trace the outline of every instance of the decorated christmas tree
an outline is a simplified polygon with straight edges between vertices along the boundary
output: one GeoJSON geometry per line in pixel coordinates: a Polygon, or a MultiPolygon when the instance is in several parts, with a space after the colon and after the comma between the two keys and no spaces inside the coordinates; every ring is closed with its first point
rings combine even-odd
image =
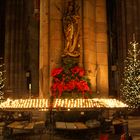
{"type": "Polygon", "coordinates": [[[128,53],[126,59],[124,61],[124,68],[123,77],[120,89],[121,97],[122,100],[127,104],[128,104],[129,108],[133,109],[138,108],[140,107],[140,49],[139,42],[138,44],[135,40],[135,37],[133,37],[133,41],[129,43],[131,44],[130,45],[128,49],[128,53]]]}
{"type": "Polygon", "coordinates": [[[5,73],[3,60],[4,59],[0,58],[0,100],[4,99],[3,95],[4,97],[4,86],[5,88],[4,80],[5,82],[4,73],[5,73]]]}

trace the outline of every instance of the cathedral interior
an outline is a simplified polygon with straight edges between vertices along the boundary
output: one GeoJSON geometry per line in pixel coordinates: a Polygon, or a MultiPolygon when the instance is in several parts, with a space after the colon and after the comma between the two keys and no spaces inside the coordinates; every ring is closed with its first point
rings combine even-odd
{"type": "MultiPolygon", "coordinates": [[[[29,89],[29,85],[31,82],[32,87],[31,91],[33,96],[39,96],[40,93],[44,98],[49,92],[50,83],[46,81],[50,81],[49,72],[51,68],[61,64],[60,54],[64,44],[64,38],[61,20],[63,8],[66,4],[63,0],[57,1],[50,0],[44,4],[38,0],[34,0],[26,1],[27,0],[15,1],[6,0],[4,1],[0,1],[0,49],[0,57],[2,57],[6,67],[6,77],[5,96],[9,97],[10,96],[19,98],[20,97],[26,96],[29,89]],[[40,74],[41,69],[45,69],[43,76],[46,80],[44,89],[46,93],[41,93],[39,83],[41,78],[40,74]],[[46,11],[40,11],[46,9],[46,11]]],[[[119,88],[121,81],[121,75],[123,68],[123,61],[127,53],[127,48],[132,40],[134,32],[137,42],[139,42],[140,31],[139,24],[139,6],[140,4],[138,0],[103,0],[87,1],[77,0],[80,6],[80,10],[79,10],[81,18],[80,31],[80,45],[87,51],[84,53],[88,53],[90,57],[86,59],[86,54],[80,58],[80,63],[93,63],[93,67],[89,66],[92,64],[87,64],[86,68],[94,78],[93,81],[94,89],[100,94],[105,94],[112,96],[119,97],[119,88]],[[93,53],[89,52],[90,45],[94,49],[93,53]],[[104,87],[100,87],[102,83],[104,87]],[[101,68],[105,66],[107,68],[101,68]]]]}
{"type": "Polygon", "coordinates": [[[56,68],[62,66],[62,61],[66,61],[72,63],[76,60],[79,66],[84,68],[87,76],[90,80],[92,89],[95,97],[104,98],[112,98],[119,99],[121,98],[120,87],[122,80],[122,76],[124,69],[124,61],[127,56],[129,44],[135,39],[139,44],[140,40],[140,0],[0,0],[0,64],[4,64],[4,69],[5,71],[4,76],[5,78],[3,92],[3,98],[21,99],[34,98],[49,99],[50,97],[52,82],[51,71],[56,68]],[[74,8],[74,17],[72,22],[72,29],[69,25],[71,24],[64,21],[67,19],[66,14],[68,15],[71,7],[74,8]],[[74,36],[72,44],[68,41],[74,36]],[[75,47],[74,40],[77,46],[75,47]],[[71,58],[72,61],[67,61],[71,58]]]}

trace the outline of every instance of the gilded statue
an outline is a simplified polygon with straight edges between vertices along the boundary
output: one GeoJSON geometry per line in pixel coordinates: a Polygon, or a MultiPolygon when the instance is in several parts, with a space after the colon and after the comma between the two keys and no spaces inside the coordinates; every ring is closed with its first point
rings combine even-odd
{"type": "Polygon", "coordinates": [[[65,57],[65,56],[78,57],[80,54],[80,49],[79,51],[80,46],[79,41],[79,23],[80,17],[78,13],[79,8],[75,3],[74,1],[70,1],[69,3],[68,1],[68,6],[66,12],[64,13],[63,20],[63,26],[65,38],[65,45],[64,50],[62,56],[65,57]]]}

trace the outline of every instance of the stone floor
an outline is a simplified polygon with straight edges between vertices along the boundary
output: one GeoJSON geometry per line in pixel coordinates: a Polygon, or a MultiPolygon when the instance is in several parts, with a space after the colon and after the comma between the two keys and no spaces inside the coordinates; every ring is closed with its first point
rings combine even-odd
{"type": "Polygon", "coordinates": [[[136,117],[129,116],[129,124],[128,122],[129,126],[129,130],[133,138],[133,140],[140,140],[140,116],[134,116],[136,117]]]}
{"type": "MultiPolygon", "coordinates": [[[[86,133],[83,131],[75,133],[74,131],[70,132],[67,133],[66,131],[62,131],[59,133],[46,133],[42,135],[38,135],[30,136],[20,135],[15,137],[11,137],[7,139],[4,139],[1,135],[0,140],[99,140],[99,137],[100,133],[98,136],[96,132],[96,136],[92,133],[92,135],[88,135],[91,134],[91,133],[86,133]]],[[[132,136],[133,139],[131,140],[140,140],[140,116],[134,116],[136,117],[129,116],[129,120],[128,123],[129,127],[129,131],[132,136]]],[[[115,135],[117,134],[110,133],[109,136],[109,140],[120,140],[120,135],[115,135]]]]}

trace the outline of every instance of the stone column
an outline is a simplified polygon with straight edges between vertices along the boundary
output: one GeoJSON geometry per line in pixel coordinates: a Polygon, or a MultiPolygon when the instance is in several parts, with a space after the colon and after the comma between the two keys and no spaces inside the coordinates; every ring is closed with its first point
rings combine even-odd
{"type": "Polygon", "coordinates": [[[49,16],[48,17],[49,13],[49,4],[50,0],[46,1],[47,0],[41,0],[40,3],[40,40],[39,57],[39,95],[42,99],[42,97],[47,97],[47,95],[49,91],[49,55],[48,57],[49,51],[49,18],[48,20],[49,16]]]}
{"type": "Polygon", "coordinates": [[[98,93],[100,93],[101,96],[107,96],[108,94],[108,66],[107,41],[107,28],[106,9],[106,0],[84,0],[83,3],[82,7],[83,5],[82,14],[83,12],[82,19],[82,25],[83,35],[82,33],[83,39],[82,43],[83,53],[83,60],[84,68],[86,69],[87,75],[90,78],[93,90],[98,93]]]}
{"type": "Polygon", "coordinates": [[[108,95],[108,50],[107,33],[107,26],[106,9],[106,0],[96,0],[96,27],[95,25],[96,31],[96,38],[97,58],[97,92],[99,92],[102,97],[108,95]]]}
{"type": "Polygon", "coordinates": [[[29,88],[29,93],[31,89],[31,94],[34,97],[38,97],[39,93],[39,31],[39,13],[39,0],[31,0],[26,3],[28,3],[26,8],[26,12],[28,9],[28,24],[26,28],[26,39],[27,46],[26,50],[28,55],[29,53],[29,58],[26,59],[27,70],[25,71],[29,71],[29,75],[28,87],[31,83],[31,88],[30,90],[29,88]],[[35,2],[37,3],[34,3],[35,2]]]}
{"type": "Polygon", "coordinates": [[[40,96],[43,97],[49,97],[50,93],[50,88],[52,79],[51,76],[51,71],[52,69],[60,66],[61,64],[61,59],[62,41],[62,20],[61,22],[62,15],[62,11],[63,1],[61,0],[51,0],[45,1],[47,0],[42,0],[40,4],[40,96]],[[61,10],[60,11],[58,10],[58,6],[61,10]]]}
{"type": "Polygon", "coordinates": [[[85,69],[87,73],[87,75],[90,79],[92,86],[93,90],[96,91],[96,54],[95,37],[95,0],[83,0],[83,7],[82,11],[83,15],[82,14],[82,19],[83,29],[82,27],[83,32],[82,36],[83,40],[82,42],[83,42],[82,46],[83,50],[83,64],[85,69]]]}
{"type": "Polygon", "coordinates": [[[6,6],[6,10],[5,29],[5,56],[6,74],[6,89],[7,93],[5,94],[12,93],[8,96],[12,96],[17,98],[20,97],[26,96],[27,90],[26,83],[26,79],[24,65],[24,51],[25,43],[24,41],[25,29],[24,27],[26,20],[24,16],[23,0],[18,1],[14,0],[10,1],[7,1],[6,6]]]}

